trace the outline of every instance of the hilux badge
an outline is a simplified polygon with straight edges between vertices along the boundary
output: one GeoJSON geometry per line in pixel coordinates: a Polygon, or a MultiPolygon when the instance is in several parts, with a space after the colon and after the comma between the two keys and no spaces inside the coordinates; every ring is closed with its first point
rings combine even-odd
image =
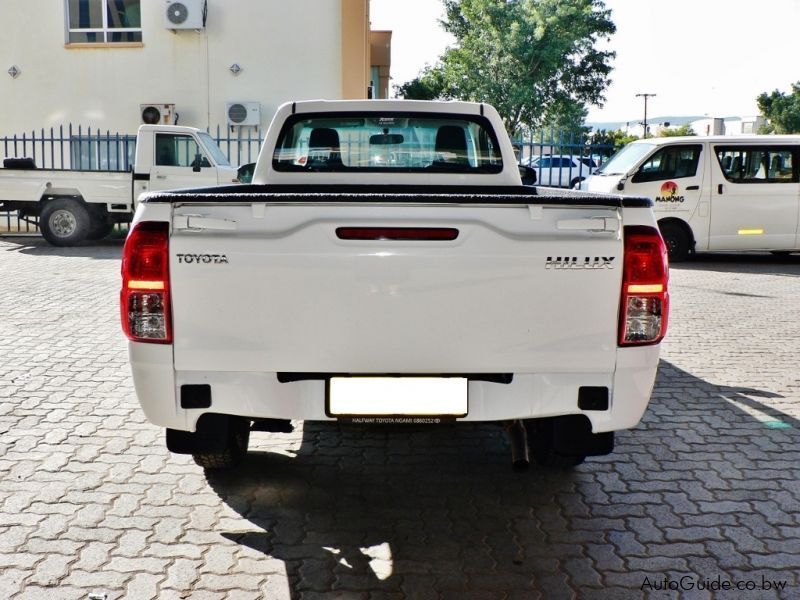
{"type": "Polygon", "coordinates": [[[579,257],[558,256],[556,257],[548,256],[545,265],[545,269],[583,269],[587,270],[604,269],[613,269],[613,262],[616,257],[606,257],[600,256],[579,258],[579,257]]]}

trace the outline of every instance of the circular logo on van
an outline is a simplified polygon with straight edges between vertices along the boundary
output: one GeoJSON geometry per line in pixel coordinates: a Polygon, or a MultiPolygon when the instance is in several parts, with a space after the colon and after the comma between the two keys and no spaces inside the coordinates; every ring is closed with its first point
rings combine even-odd
{"type": "Polygon", "coordinates": [[[664,203],[661,207],[676,206],[684,202],[686,197],[678,194],[679,185],[672,181],[665,181],[660,188],[660,195],[656,196],[655,201],[658,203],[664,203]]]}
{"type": "Polygon", "coordinates": [[[675,182],[671,181],[667,181],[663,183],[660,189],[661,196],[675,196],[678,190],[678,186],[675,182]]]}

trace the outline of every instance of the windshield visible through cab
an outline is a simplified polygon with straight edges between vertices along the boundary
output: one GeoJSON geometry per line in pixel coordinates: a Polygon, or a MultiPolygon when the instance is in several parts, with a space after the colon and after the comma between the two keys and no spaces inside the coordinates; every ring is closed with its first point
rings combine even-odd
{"type": "Polygon", "coordinates": [[[206,132],[200,132],[198,135],[202,143],[206,150],[212,157],[217,166],[230,166],[228,159],[213,139],[206,132]]]}
{"type": "Polygon", "coordinates": [[[635,165],[656,147],[652,144],[646,144],[630,143],[624,147],[607,161],[600,169],[595,172],[596,175],[623,175],[628,174],[635,165]]]}
{"type": "Polygon", "coordinates": [[[480,117],[458,117],[437,115],[364,112],[332,115],[297,115],[290,118],[279,136],[273,158],[273,168],[278,171],[347,172],[353,171],[459,173],[499,173],[502,169],[502,161],[497,141],[488,121],[480,117]]]}

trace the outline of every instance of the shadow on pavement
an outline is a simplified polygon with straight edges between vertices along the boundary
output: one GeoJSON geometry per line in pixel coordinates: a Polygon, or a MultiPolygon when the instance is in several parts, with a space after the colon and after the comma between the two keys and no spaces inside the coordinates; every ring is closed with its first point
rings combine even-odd
{"type": "Polygon", "coordinates": [[[51,245],[39,236],[28,236],[0,235],[1,250],[35,256],[49,256],[80,257],[101,260],[120,260],[125,237],[111,237],[97,241],[87,241],[72,247],[57,247],[51,245]]]}
{"type": "MultiPolygon", "coordinates": [[[[226,504],[251,522],[258,531],[220,531],[222,536],[285,562],[291,599],[340,590],[343,594],[371,593],[383,597],[433,598],[444,597],[640,597],[644,578],[740,578],[764,573],[797,585],[798,572],[774,557],[766,567],[747,553],[768,554],[765,537],[800,544],[798,490],[800,475],[800,421],[767,405],[786,400],[776,393],[712,385],[663,361],[653,400],[642,423],[634,431],[617,433],[617,450],[610,456],[591,459],[569,472],[534,467],[526,473],[511,472],[508,446],[501,428],[492,424],[445,426],[434,429],[368,428],[306,422],[296,456],[252,451],[241,469],[228,474],[206,473],[209,484],[226,504]]],[[[292,437],[266,433],[282,444],[292,437]]]]}
{"type": "Polygon", "coordinates": [[[800,276],[800,253],[775,255],[765,252],[758,253],[701,253],[686,261],[671,264],[669,268],[680,270],[709,271],[727,273],[746,273],[769,274],[795,277],[800,276]]]}
{"type": "MultiPolygon", "coordinates": [[[[438,591],[534,590],[534,573],[539,587],[568,591],[566,578],[557,572],[558,558],[581,560],[573,550],[547,544],[548,532],[564,528],[561,510],[587,512],[574,493],[579,474],[545,470],[519,474],[511,471],[510,453],[499,425],[443,426],[435,429],[363,428],[323,423],[305,423],[302,443],[295,459],[268,453],[251,453],[243,468],[229,475],[209,475],[208,482],[226,503],[262,530],[256,533],[222,532],[224,536],[285,562],[292,598],[302,598],[306,592],[393,592],[409,598],[438,597],[438,591]]],[[[604,535],[598,531],[591,536],[600,544],[604,535]]]]}

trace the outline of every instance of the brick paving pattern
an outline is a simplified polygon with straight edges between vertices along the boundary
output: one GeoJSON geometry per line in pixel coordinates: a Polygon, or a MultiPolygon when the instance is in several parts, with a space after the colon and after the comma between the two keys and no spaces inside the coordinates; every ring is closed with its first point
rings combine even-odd
{"type": "Polygon", "coordinates": [[[50,248],[40,238],[0,238],[0,598],[107,599],[455,598],[480,599],[678,597],[678,592],[655,588],[672,585],[695,586],[681,598],[800,598],[800,413],[797,359],[800,354],[800,257],[707,257],[672,269],[672,323],[651,408],[638,428],[618,435],[616,452],[566,472],[535,467],[523,474],[511,472],[508,445],[499,427],[486,425],[415,429],[362,429],[323,424],[299,425],[293,434],[253,433],[250,454],[243,468],[233,474],[208,476],[188,458],[168,455],[161,431],[143,420],[132,387],[117,306],[120,241],[69,249],[50,248]],[[710,591],[699,587],[729,582],[756,590],[710,591]]]}

